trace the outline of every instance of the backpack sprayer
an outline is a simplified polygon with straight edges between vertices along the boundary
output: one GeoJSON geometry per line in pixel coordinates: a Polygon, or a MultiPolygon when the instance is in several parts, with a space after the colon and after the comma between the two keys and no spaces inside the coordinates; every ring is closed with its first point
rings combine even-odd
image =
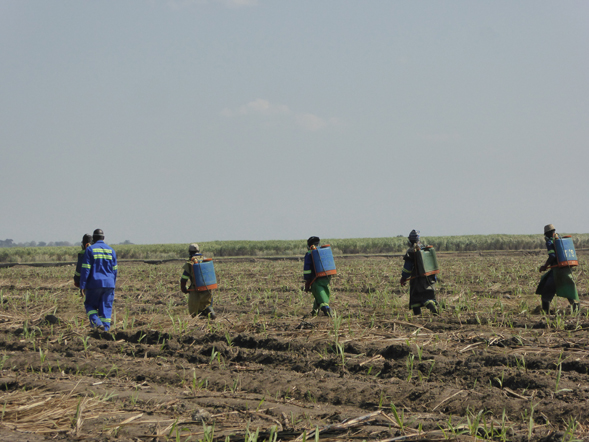
{"type": "Polygon", "coordinates": [[[217,288],[217,281],[212,258],[204,258],[202,262],[198,262],[196,259],[192,260],[192,264],[191,268],[195,287],[191,287],[188,291],[200,291],[213,290],[217,288]]]}

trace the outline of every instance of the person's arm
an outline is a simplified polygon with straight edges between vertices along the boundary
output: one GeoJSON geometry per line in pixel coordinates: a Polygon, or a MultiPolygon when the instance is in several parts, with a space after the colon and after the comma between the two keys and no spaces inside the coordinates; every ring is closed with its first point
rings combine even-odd
{"type": "Polygon", "coordinates": [[[92,266],[93,261],[93,257],[92,252],[90,247],[88,247],[85,252],[81,262],[80,279],[80,289],[83,290],[85,289],[87,282],[92,266]]]}
{"type": "Polygon", "coordinates": [[[406,282],[410,277],[413,270],[414,265],[412,260],[408,252],[403,258],[405,262],[402,270],[401,275],[400,283],[403,287],[406,283],[406,282]]]}
{"type": "Polygon", "coordinates": [[[185,271],[184,271],[181,277],[180,282],[180,287],[181,291],[185,294],[189,293],[189,291],[187,287],[187,283],[189,279],[189,274],[185,271]]]}
{"type": "Polygon", "coordinates": [[[82,260],[84,253],[83,251],[79,251],[77,258],[77,261],[75,273],[73,278],[74,280],[74,285],[79,288],[80,284],[80,274],[81,270],[82,260]]]}
{"type": "Polygon", "coordinates": [[[115,283],[118,275],[118,266],[116,253],[113,248],[112,256],[113,264],[113,268],[115,283]]]}
{"type": "Polygon", "coordinates": [[[548,254],[548,258],[544,265],[540,267],[540,272],[545,271],[551,266],[557,264],[557,260],[555,250],[554,242],[552,238],[546,240],[546,245],[548,254]]]}
{"type": "Polygon", "coordinates": [[[311,284],[315,277],[311,251],[306,253],[304,261],[303,277],[305,282],[305,291],[309,292],[311,288],[311,284]]]}

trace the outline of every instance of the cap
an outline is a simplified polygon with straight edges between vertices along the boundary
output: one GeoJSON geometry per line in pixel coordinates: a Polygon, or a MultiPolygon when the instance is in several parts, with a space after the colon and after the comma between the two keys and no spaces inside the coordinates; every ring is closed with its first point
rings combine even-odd
{"type": "Polygon", "coordinates": [[[188,250],[189,254],[191,254],[200,253],[200,249],[198,244],[194,243],[193,243],[189,245],[189,249],[188,250]]]}
{"type": "Polygon", "coordinates": [[[418,242],[420,237],[420,235],[419,237],[420,231],[415,229],[411,231],[408,238],[410,242],[418,242]]]}
{"type": "Polygon", "coordinates": [[[316,236],[311,236],[307,241],[307,246],[309,247],[312,245],[318,245],[320,242],[320,238],[316,236]]]}

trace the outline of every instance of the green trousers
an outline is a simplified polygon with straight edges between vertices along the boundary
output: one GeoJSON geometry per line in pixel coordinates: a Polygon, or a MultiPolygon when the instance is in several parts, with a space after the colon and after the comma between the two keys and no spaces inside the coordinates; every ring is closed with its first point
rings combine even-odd
{"type": "Polygon", "coordinates": [[[329,286],[331,277],[329,276],[317,278],[312,284],[311,289],[314,299],[313,310],[317,311],[324,306],[329,306],[330,294],[330,288],[329,286]]]}
{"type": "Polygon", "coordinates": [[[204,291],[190,291],[188,295],[188,307],[190,315],[194,317],[195,316],[200,313],[206,308],[212,304],[212,293],[209,289],[204,291]]]}
{"type": "Polygon", "coordinates": [[[566,267],[552,269],[543,275],[537,288],[536,293],[541,295],[543,300],[549,302],[553,299],[554,295],[569,299],[569,301],[579,301],[578,292],[573,277],[571,269],[566,267]]]}

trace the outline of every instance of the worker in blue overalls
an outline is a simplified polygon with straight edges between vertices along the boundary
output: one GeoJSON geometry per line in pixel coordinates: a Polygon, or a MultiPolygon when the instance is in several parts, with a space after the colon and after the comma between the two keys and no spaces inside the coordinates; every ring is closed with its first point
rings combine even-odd
{"type": "Polygon", "coordinates": [[[409,305],[415,315],[421,315],[421,307],[427,307],[433,314],[438,315],[438,307],[435,295],[434,285],[437,280],[436,275],[420,276],[418,273],[416,263],[416,254],[424,248],[420,241],[419,230],[412,230],[408,238],[410,246],[403,258],[404,262],[400,282],[401,286],[405,286],[407,281],[410,280],[410,294],[409,305]]]}
{"type": "Polygon", "coordinates": [[[303,274],[305,282],[305,292],[312,292],[314,299],[312,315],[317,315],[320,310],[326,316],[331,316],[331,310],[329,306],[330,296],[330,286],[331,276],[316,277],[315,269],[312,256],[312,250],[318,248],[320,241],[320,237],[313,236],[308,239],[307,243],[308,251],[305,256],[304,263],[304,269],[303,274]]]}
{"type": "Polygon", "coordinates": [[[74,276],[74,285],[79,288],[80,284],[80,274],[82,266],[82,262],[86,249],[90,244],[92,240],[92,235],[88,234],[84,234],[81,243],[81,249],[78,253],[76,268],[74,276]]]}
{"type": "Polygon", "coordinates": [[[97,328],[100,330],[108,331],[111,326],[111,316],[115,293],[115,287],[118,270],[116,252],[104,242],[104,233],[100,228],[93,231],[93,244],[87,247],[82,262],[82,266],[80,274],[80,288],[85,297],[85,308],[92,328],[97,328]]]}
{"type": "Polygon", "coordinates": [[[553,224],[549,224],[544,227],[544,232],[547,250],[548,254],[548,258],[544,265],[540,267],[539,272],[549,271],[543,275],[536,290],[536,294],[541,295],[542,303],[542,310],[548,314],[550,310],[550,304],[555,295],[561,297],[567,298],[574,312],[579,310],[579,301],[578,292],[573,277],[571,267],[559,267],[554,244],[554,239],[557,234],[553,224]]]}

